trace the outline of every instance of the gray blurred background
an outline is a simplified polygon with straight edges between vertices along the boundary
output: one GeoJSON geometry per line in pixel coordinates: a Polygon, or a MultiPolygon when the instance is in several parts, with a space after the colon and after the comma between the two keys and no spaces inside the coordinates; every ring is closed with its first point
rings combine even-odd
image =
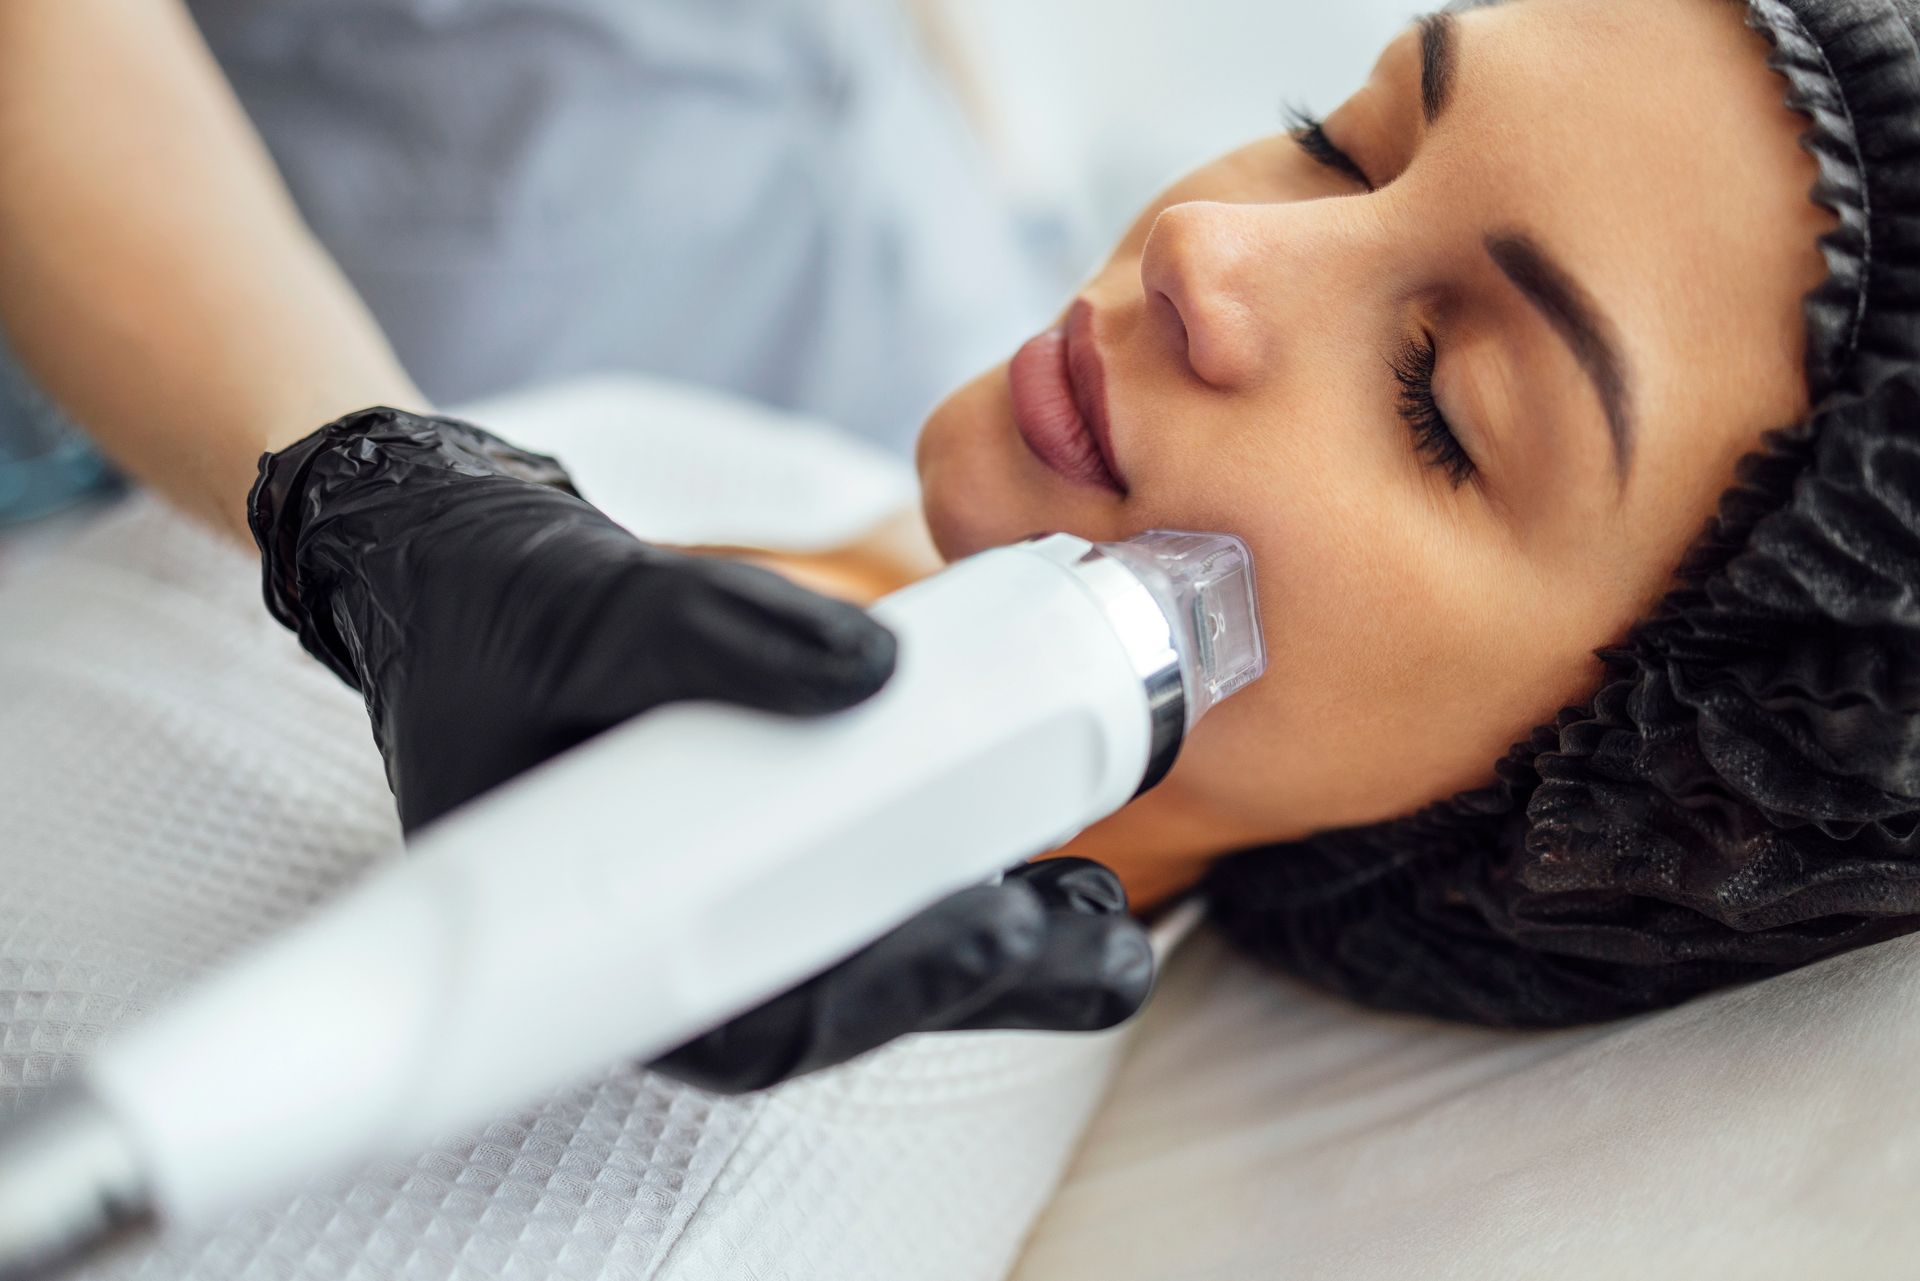
{"type": "Polygon", "coordinates": [[[1281,127],[1283,103],[1329,113],[1364,80],[1381,48],[1417,13],[1432,7],[1409,0],[1003,0],[921,0],[958,52],[964,75],[976,81],[972,97],[1008,184],[1024,211],[1060,219],[1076,274],[1089,269],[1142,203],[1174,176],[1211,156],[1281,127]]]}

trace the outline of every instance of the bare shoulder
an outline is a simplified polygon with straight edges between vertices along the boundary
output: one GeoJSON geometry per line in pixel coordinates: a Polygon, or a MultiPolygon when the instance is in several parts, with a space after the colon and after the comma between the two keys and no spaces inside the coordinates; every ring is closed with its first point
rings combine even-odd
{"type": "Polygon", "coordinates": [[[681,548],[694,554],[724,556],[763,566],[813,591],[864,605],[937,571],[942,565],[918,508],[905,510],[873,527],[859,538],[835,548],[816,552],[795,552],[742,546],[706,546],[681,548]]]}

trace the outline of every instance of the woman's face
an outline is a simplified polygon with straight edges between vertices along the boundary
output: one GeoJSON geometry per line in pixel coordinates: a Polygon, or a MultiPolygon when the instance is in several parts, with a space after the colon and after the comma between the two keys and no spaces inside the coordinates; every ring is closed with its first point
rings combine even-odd
{"type": "Polygon", "coordinates": [[[1124,863],[1143,842],[1187,872],[1129,876],[1136,887],[1190,878],[1194,860],[1231,848],[1393,817],[1492,777],[1492,762],[1532,727],[1591,694],[1601,671],[1593,649],[1615,641],[1658,599],[1747,449],[1806,410],[1800,299],[1825,273],[1815,242],[1829,222],[1807,197],[1815,175],[1761,39],[1728,0],[1532,0],[1418,24],[1387,48],[1368,82],[1314,133],[1276,134],[1182,178],[1144,213],[1046,336],[956,393],[929,419],[918,449],[928,523],[947,558],[1052,529],[1106,541],[1155,527],[1234,531],[1254,548],[1270,664],[1266,677],[1201,723],[1163,787],[1089,834],[1080,847],[1124,863]]]}

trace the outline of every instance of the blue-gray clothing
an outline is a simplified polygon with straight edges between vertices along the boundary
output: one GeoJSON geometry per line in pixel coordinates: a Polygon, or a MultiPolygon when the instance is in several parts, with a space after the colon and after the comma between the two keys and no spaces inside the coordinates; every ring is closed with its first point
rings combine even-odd
{"type": "Polygon", "coordinates": [[[606,368],[643,370],[731,388],[783,406],[813,411],[873,438],[905,447],[932,402],[1038,327],[1049,299],[1019,249],[1010,216],[990,198],[966,123],[922,60],[898,0],[190,0],[190,6],[311,225],[370,304],[424,391],[446,404],[536,379],[606,368]]]}
{"type": "MultiPolygon", "coordinates": [[[[1039,326],[1062,281],[1044,280],[1021,251],[1011,216],[994,201],[964,120],[924,61],[897,0],[188,0],[194,17],[273,155],[305,218],[365,298],[423,391],[447,404],[529,382],[608,368],[644,371],[730,388],[781,406],[810,411],[903,450],[932,402],[1039,326]]],[[[47,408],[9,372],[0,386],[0,490],[29,476],[18,460],[39,455],[35,486],[87,473],[85,455],[70,437],[54,447],[47,408]]]]}

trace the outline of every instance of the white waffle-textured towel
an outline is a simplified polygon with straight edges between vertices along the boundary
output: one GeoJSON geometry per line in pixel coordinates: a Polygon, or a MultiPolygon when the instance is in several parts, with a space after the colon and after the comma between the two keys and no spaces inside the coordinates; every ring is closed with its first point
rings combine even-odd
{"type": "MultiPolygon", "coordinates": [[[[390,798],[358,697],[304,655],[260,605],[256,560],[146,498],[135,498],[35,565],[0,580],[0,1115],[29,1107],[118,1024],[156,1006],[234,950],[287,924],[382,860],[403,856],[390,798]]],[[[967,1281],[1004,1276],[1100,1095],[1124,1033],[1085,1037],[1000,1033],[911,1038],[852,1065],[749,1098],[720,1098],[632,1067],[556,1094],[409,1162],[387,1162],[237,1216],[207,1236],[142,1244],[96,1266],[89,1275],[150,1278],[808,1278],[967,1281]]],[[[768,495],[797,496],[788,526],[805,545],[884,514],[912,484],[871,453],[781,431],[736,405],[627,382],[519,401],[479,420],[547,449],[588,432],[593,460],[579,467],[582,487],[643,533],[656,498],[661,536],[712,539],[726,534],[713,494],[745,503],[741,540],[774,542],[768,495]]]]}

